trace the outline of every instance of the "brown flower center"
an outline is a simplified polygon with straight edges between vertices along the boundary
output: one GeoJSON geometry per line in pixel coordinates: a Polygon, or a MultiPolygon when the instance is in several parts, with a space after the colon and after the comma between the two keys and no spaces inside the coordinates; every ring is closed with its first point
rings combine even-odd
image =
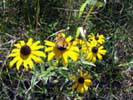
{"type": "Polygon", "coordinates": [[[21,53],[21,54],[25,55],[25,56],[30,54],[31,52],[31,50],[29,46],[25,45],[26,46],[22,46],[20,51],[21,53]]]}
{"type": "Polygon", "coordinates": [[[57,48],[61,51],[66,50],[66,47],[62,46],[58,47],[57,48]]]}
{"type": "Polygon", "coordinates": [[[99,37],[97,36],[94,37],[96,38],[94,39],[99,40],[99,37]]]}
{"type": "Polygon", "coordinates": [[[82,77],[81,76],[78,80],[79,83],[83,84],[84,82],[84,78],[82,77]]]}
{"type": "Polygon", "coordinates": [[[95,53],[99,52],[98,51],[98,47],[96,46],[92,48],[92,52],[95,53]]]}

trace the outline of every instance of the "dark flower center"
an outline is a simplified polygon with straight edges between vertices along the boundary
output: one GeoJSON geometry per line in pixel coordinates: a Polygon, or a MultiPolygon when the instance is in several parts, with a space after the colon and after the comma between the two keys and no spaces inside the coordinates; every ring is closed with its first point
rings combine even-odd
{"type": "Polygon", "coordinates": [[[79,83],[83,84],[84,82],[84,78],[82,77],[81,76],[78,80],[79,83]]]}
{"type": "Polygon", "coordinates": [[[66,47],[60,46],[61,47],[56,47],[61,51],[62,51],[66,49],[66,47]]]}
{"type": "Polygon", "coordinates": [[[92,52],[95,53],[99,52],[98,51],[98,47],[96,46],[92,48],[92,52]]]}
{"type": "Polygon", "coordinates": [[[21,53],[21,54],[25,55],[29,55],[31,52],[31,50],[29,46],[25,45],[26,46],[22,46],[20,51],[21,53]]]}
{"type": "Polygon", "coordinates": [[[96,38],[94,39],[99,40],[99,37],[97,36],[94,37],[96,38]]]}

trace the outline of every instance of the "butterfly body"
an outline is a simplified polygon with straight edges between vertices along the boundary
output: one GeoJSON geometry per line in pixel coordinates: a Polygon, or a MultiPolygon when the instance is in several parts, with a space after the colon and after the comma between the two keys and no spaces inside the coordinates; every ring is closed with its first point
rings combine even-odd
{"type": "Polygon", "coordinates": [[[67,49],[68,44],[65,39],[63,35],[61,34],[63,33],[58,33],[55,39],[55,42],[56,46],[59,50],[63,50],[67,49]]]}

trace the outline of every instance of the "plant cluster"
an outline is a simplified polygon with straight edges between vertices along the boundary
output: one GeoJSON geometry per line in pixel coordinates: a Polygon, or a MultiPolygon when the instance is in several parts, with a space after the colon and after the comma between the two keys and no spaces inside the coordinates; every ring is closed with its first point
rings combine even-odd
{"type": "Polygon", "coordinates": [[[132,32],[132,18],[133,14],[132,7],[132,0],[124,0],[126,1],[118,0],[114,1],[110,0],[43,0],[1,0],[0,3],[0,91],[0,100],[128,100],[132,99],[132,76],[133,56],[132,49],[133,45],[132,32]]]}
{"type": "MultiPolygon", "coordinates": [[[[11,52],[8,57],[13,57],[13,59],[9,64],[10,68],[14,66],[16,66],[16,67],[19,72],[20,68],[20,67],[24,67],[25,70],[28,71],[28,69],[32,69],[34,65],[33,62],[33,61],[38,64],[44,63],[43,62],[40,57],[44,57],[45,58],[46,56],[45,52],[46,52],[49,52],[50,52],[47,58],[49,63],[52,58],[55,58],[56,62],[56,66],[58,66],[58,63],[60,59],[64,60],[61,62],[66,66],[67,66],[69,61],[67,60],[70,58],[75,62],[76,62],[81,59],[80,58],[79,52],[81,52],[85,53],[85,59],[94,63],[95,63],[97,58],[100,60],[102,60],[102,56],[106,54],[106,50],[102,49],[105,48],[101,45],[105,42],[104,37],[105,36],[97,34],[96,36],[93,34],[92,34],[88,36],[90,38],[86,41],[87,40],[78,40],[80,39],[74,40],[73,41],[71,36],[69,36],[66,38],[65,39],[65,34],[61,33],[58,33],[55,39],[55,43],[47,40],[45,40],[45,45],[47,45],[44,46],[40,45],[40,41],[36,41],[34,44],[32,38],[29,39],[27,43],[26,43],[22,40],[21,39],[20,43],[14,44],[15,48],[11,52]],[[45,50],[46,51],[44,52],[39,50],[40,49],[44,48],[45,47],[45,50]],[[80,51],[78,46],[77,46],[78,44],[81,48],[80,51]],[[47,46],[48,46],[50,47],[46,47],[47,46]]],[[[81,70],[80,74],[80,78],[79,79],[73,78],[77,83],[72,87],[75,88],[78,86],[77,91],[81,93],[84,93],[84,91],[88,91],[88,87],[91,83],[91,80],[87,80],[91,77],[90,76],[87,71],[87,73],[83,74],[81,70]],[[79,83],[79,87],[78,85],[79,83]]]]}

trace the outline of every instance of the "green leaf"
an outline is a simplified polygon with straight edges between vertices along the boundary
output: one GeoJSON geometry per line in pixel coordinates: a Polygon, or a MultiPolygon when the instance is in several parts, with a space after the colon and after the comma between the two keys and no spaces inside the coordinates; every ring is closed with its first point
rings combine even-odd
{"type": "Polygon", "coordinates": [[[58,71],[60,74],[66,78],[68,78],[68,68],[66,67],[60,67],[58,71]]]}
{"type": "Polygon", "coordinates": [[[97,1],[98,0],[87,0],[87,4],[90,5],[96,5],[97,1]]]}
{"type": "Polygon", "coordinates": [[[97,2],[96,5],[98,7],[103,7],[105,4],[102,2],[97,2]]]}
{"type": "Polygon", "coordinates": [[[68,72],[62,71],[61,69],[60,74],[66,78],[70,78],[68,76],[68,72]]]}
{"type": "Polygon", "coordinates": [[[68,71],[67,70],[69,69],[66,67],[59,67],[59,71],[62,70],[68,71]]]}
{"type": "Polygon", "coordinates": [[[50,77],[55,75],[55,72],[53,72],[43,71],[42,75],[40,76],[47,78],[45,77],[50,77]]]}
{"type": "MultiPolygon", "coordinates": [[[[87,2],[85,2],[85,4],[84,2],[80,8],[79,14],[78,19],[79,17],[79,20],[82,15],[87,4],[87,2]]],[[[86,0],[86,1],[87,1],[88,0],[86,0]]]]}
{"type": "Polygon", "coordinates": [[[131,62],[119,64],[118,66],[132,66],[133,64],[133,60],[129,61],[131,62]]]}
{"type": "Polygon", "coordinates": [[[54,76],[55,76],[55,72],[43,71],[41,75],[40,76],[41,79],[45,81],[46,84],[47,82],[49,78],[49,77],[54,76]]]}
{"type": "Polygon", "coordinates": [[[78,27],[76,33],[76,39],[79,37],[80,33],[80,27],[78,27]]]}
{"type": "MultiPolygon", "coordinates": [[[[82,15],[87,5],[87,4],[91,6],[94,5],[98,4],[97,3],[97,0],[86,0],[85,3],[84,3],[81,5],[78,18],[80,18],[82,15]]],[[[99,6],[103,5],[101,4],[103,3],[98,3],[99,6]]]]}
{"type": "Polygon", "coordinates": [[[94,63],[82,60],[81,59],[82,64],[93,66],[96,66],[94,63]]]}
{"type": "Polygon", "coordinates": [[[34,87],[39,81],[37,80],[38,78],[38,73],[37,73],[32,77],[31,82],[31,87],[30,88],[34,87]]]}

